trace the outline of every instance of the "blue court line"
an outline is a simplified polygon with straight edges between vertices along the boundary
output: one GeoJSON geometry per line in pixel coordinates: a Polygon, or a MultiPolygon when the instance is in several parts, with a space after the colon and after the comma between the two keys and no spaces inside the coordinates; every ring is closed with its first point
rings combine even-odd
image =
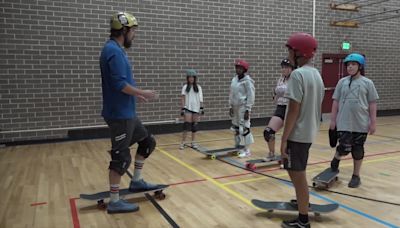
{"type": "MultiPolygon", "coordinates": [[[[383,225],[387,227],[394,228],[399,228],[399,226],[397,226],[388,222],[382,220],[373,216],[360,211],[356,209],[350,207],[328,198],[319,194],[315,192],[310,191],[310,194],[313,195],[313,196],[331,203],[339,204],[340,207],[345,209],[349,211],[364,217],[374,221],[383,225]]],[[[289,186],[294,187],[292,183],[281,181],[283,183],[289,186]]]]}

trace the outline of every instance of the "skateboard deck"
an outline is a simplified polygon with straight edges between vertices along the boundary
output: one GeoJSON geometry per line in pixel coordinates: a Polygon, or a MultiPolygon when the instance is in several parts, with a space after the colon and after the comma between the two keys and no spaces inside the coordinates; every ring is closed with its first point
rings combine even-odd
{"type": "Polygon", "coordinates": [[[327,168],[312,179],[313,181],[313,186],[314,188],[323,189],[327,189],[331,187],[338,179],[338,175],[339,171],[332,171],[331,168],[327,168]]]}
{"type": "MultiPolygon", "coordinates": [[[[160,188],[155,189],[146,191],[144,191],[130,192],[128,188],[122,189],[119,191],[119,195],[121,196],[132,195],[144,195],[145,193],[154,192],[155,196],[155,198],[160,199],[166,198],[165,197],[165,193],[164,195],[163,190],[170,186],[168,185],[160,185],[160,188]]],[[[103,200],[110,197],[110,191],[102,191],[104,192],[100,192],[92,194],[80,194],[80,199],[89,200],[103,200]]]]}
{"type": "MultiPolygon", "coordinates": [[[[296,200],[292,200],[289,202],[266,201],[264,201],[255,199],[254,198],[251,202],[256,206],[263,209],[267,210],[269,212],[273,212],[274,210],[289,211],[298,211],[298,208],[296,200]]],[[[337,204],[327,204],[323,205],[317,204],[310,204],[309,210],[315,214],[317,216],[318,216],[322,213],[329,213],[335,211],[340,206],[337,204]]]]}
{"type": "Polygon", "coordinates": [[[237,155],[239,150],[243,148],[243,147],[236,148],[236,147],[225,148],[217,149],[208,149],[201,146],[199,146],[196,148],[189,146],[190,147],[204,154],[209,158],[213,160],[215,159],[219,156],[223,156],[231,154],[237,155]]]}
{"type": "Polygon", "coordinates": [[[269,166],[278,164],[281,165],[281,158],[280,154],[269,160],[263,159],[255,159],[246,161],[246,168],[253,170],[254,170],[260,167],[265,166],[269,166]]]}

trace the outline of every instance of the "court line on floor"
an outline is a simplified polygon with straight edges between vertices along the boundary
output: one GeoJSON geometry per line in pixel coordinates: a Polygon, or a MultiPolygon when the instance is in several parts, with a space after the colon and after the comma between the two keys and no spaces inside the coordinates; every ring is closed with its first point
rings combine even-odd
{"type": "MultiPolygon", "coordinates": [[[[222,184],[226,186],[228,185],[232,185],[236,184],[243,183],[253,182],[269,178],[267,177],[257,177],[259,178],[254,178],[243,180],[227,182],[222,184]]],[[[395,160],[396,158],[400,158],[400,156],[396,156],[394,157],[379,158],[377,159],[367,160],[363,161],[363,165],[371,163],[374,163],[389,160],[395,160]]],[[[321,171],[327,168],[325,167],[323,168],[315,168],[307,171],[308,174],[310,172],[321,171]]],[[[283,177],[288,176],[287,172],[285,170],[285,173],[274,175],[274,177],[283,177]]],[[[348,163],[340,165],[340,167],[348,167],[353,165],[353,163],[348,163]]]]}
{"type": "MultiPolygon", "coordinates": [[[[342,208],[346,210],[354,213],[366,218],[383,225],[392,228],[397,228],[399,227],[386,221],[380,219],[374,216],[363,212],[346,205],[339,202],[331,199],[325,196],[319,194],[315,192],[310,191],[310,195],[312,195],[315,197],[323,200],[330,203],[339,204],[340,208],[342,208]]],[[[290,186],[294,188],[293,184],[288,182],[280,181],[282,183],[286,185],[290,186]]]]}
{"type": "Polygon", "coordinates": [[[69,199],[70,205],[71,214],[73,225],[74,228],[80,228],[80,224],[79,220],[78,213],[76,205],[76,200],[80,198],[71,198],[69,199]]]}
{"type": "Polygon", "coordinates": [[[254,206],[251,202],[251,201],[244,197],[240,194],[225,186],[211,177],[202,172],[185,162],[166,151],[162,149],[157,147],[156,149],[165,155],[179,164],[195,173],[213,184],[219,188],[229,193],[236,198],[240,200],[253,208],[257,210],[262,211],[262,210],[254,206]]]}

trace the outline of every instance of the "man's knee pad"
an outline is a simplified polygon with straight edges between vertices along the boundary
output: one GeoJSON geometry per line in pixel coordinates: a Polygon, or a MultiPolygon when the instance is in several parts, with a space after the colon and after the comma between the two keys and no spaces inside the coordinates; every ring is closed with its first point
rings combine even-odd
{"type": "Polygon", "coordinates": [[[275,140],[275,134],[276,132],[272,129],[270,127],[266,127],[263,133],[265,141],[269,142],[275,140]]]}
{"type": "Polygon", "coordinates": [[[191,127],[191,131],[194,133],[198,131],[198,123],[196,122],[192,122],[191,127]]]}
{"type": "Polygon", "coordinates": [[[183,125],[183,130],[186,131],[190,131],[191,129],[191,123],[187,122],[184,122],[183,125]]]}
{"type": "Polygon", "coordinates": [[[150,155],[154,150],[156,146],[156,141],[153,135],[149,134],[151,135],[148,136],[144,139],[138,143],[137,153],[145,158],[149,157],[150,155]]]}
{"type": "Polygon", "coordinates": [[[362,160],[364,157],[364,146],[362,145],[357,145],[357,144],[353,146],[352,152],[352,156],[354,160],[362,160]]]}
{"type": "Polygon", "coordinates": [[[125,174],[130,165],[132,160],[129,148],[128,148],[121,151],[115,150],[117,151],[111,151],[111,158],[112,160],[110,162],[109,169],[113,170],[120,174],[121,176],[125,174]]]}
{"type": "Polygon", "coordinates": [[[340,156],[344,156],[348,154],[352,151],[352,147],[351,144],[342,144],[340,143],[336,148],[336,150],[340,156]]]}

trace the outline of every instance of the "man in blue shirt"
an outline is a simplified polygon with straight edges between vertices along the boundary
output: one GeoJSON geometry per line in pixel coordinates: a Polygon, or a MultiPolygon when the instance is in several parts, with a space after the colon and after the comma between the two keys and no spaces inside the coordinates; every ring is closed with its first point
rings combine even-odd
{"type": "Polygon", "coordinates": [[[160,185],[149,184],[141,178],[141,172],[145,159],[152,153],[156,146],[156,142],[153,136],[149,134],[136,115],[135,98],[145,102],[152,99],[156,99],[158,95],[155,91],[138,89],[135,82],[132,68],[124,48],[130,48],[135,35],[135,31],[138,25],[136,18],[131,14],[124,12],[120,12],[113,15],[110,22],[111,31],[110,38],[105,44],[102,50],[100,58],[100,64],[102,80],[103,104],[102,115],[110,129],[112,147],[111,152],[111,161],[109,165],[110,197],[110,202],[107,208],[108,213],[116,213],[131,212],[139,210],[138,205],[127,202],[119,198],[119,187],[122,175],[124,175],[130,165],[132,160],[129,147],[135,143],[139,143],[135,159],[135,164],[134,174],[129,188],[132,192],[149,190],[158,188],[160,185]]]}

